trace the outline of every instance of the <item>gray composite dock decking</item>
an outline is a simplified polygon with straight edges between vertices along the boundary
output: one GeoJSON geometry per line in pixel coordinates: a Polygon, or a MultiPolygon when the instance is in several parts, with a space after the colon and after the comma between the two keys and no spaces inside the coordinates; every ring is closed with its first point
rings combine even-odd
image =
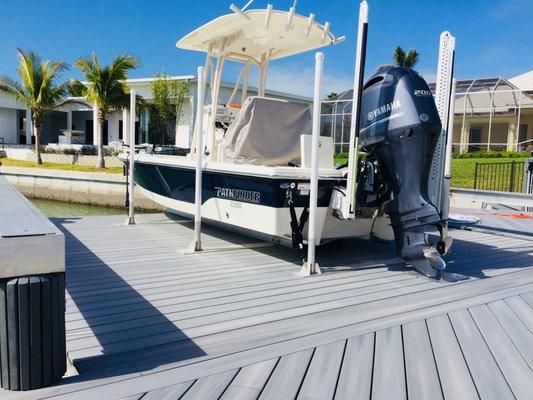
{"type": "Polygon", "coordinates": [[[123,217],[91,217],[54,220],[65,233],[67,245],[67,345],[69,357],[81,374],[50,388],[21,394],[0,391],[1,398],[138,399],[239,399],[462,398],[527,398],[533,389],[531,369],[533,365],[533,239],[455,230],[453,252],[446,257],[450,271],[462,274],[466,280],[435,283],[405,268],[389,246],[360,241],[348,241],[339,246],[334,245],[319,249],[319,262],[325,271],[324,275],[298,279],[299,262],[294,250],[270,245],[218,229],[206,228],[204,238],[208,246],[220,250],[201,254],[181,255],[179,251],[187,246],[192,236],[190,222],[172,222],[162,215],[142,215],[137,226],[122,226],[123,217]]]}

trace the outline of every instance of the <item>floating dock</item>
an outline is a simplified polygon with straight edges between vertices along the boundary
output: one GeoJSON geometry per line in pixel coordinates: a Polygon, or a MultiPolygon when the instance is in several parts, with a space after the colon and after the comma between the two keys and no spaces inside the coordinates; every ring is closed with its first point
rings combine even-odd
{"type": "Polygon", "coordinates": [[[319,248],[318,261],[324,274],[305,278],[295,276],[301,267],[295,251],[211,227],[203,227],[206,246],[218,250],[182,256],[193,235],[191,221],[171,220],[162,214],[136,215],[137,225],[123,226],[124,216],[53,219],[54,224],[64,233],[66,242],[67,297],[67,356],[80,373],[52,387],[21,393],[0,391],[2,400],[17,399],[266,399],[425,399],[530,398],[533,388],[533,237],[525,235],[452,230],[455,240],[451,253],[445,257],[450,271],[468,278],[460,281],[432,281],[406,268],[390,246],[354,240],[319,248]]]}

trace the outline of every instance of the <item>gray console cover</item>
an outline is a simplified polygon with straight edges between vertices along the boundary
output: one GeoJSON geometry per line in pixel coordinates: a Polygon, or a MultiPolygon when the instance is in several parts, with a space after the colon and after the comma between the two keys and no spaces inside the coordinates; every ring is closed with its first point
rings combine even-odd
{"type": "Polygon", "coordinates": [[[224,156],[226,161],[269,166],[285,166],[292,163],[300,166],[300,135],[309,133],[311,126],[311,113],[309,104],[260,97],[249,97],[244,103],[237,117],[227,130],[224,141],[224,156]]]}

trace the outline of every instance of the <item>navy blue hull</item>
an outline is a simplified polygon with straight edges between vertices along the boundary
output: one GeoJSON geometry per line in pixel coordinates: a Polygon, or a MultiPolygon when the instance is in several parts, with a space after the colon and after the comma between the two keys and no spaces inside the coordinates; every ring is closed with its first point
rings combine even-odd
{"type": "MultiPolygon", "coordinates": [[[[204,171],[202,179],[202,199],[204,203],[211,198],[221,198],[276,208],[289,207],[287,199],[287,191],[290,190],[295,207],[305,207],[309,205],[308,180],[288,179],[277,179],[265,177],[246,176],[224,172],[204,171]]],[[[176,166],[164,166],[139,162],[135,162],[135,182],[145,189],[156,194],[184,202],[194,203],[195,170],[176,166]]],[[[336,181],[332,180],[320,180],[319,184],[318,207],[328,207],[336,181]]]]}

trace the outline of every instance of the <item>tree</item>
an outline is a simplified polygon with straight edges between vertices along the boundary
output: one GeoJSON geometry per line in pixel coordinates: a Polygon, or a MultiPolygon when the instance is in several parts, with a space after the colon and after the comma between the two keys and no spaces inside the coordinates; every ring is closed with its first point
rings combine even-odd
{"type": "Polygon", "coordinates": [[[393,60],[395,65],[401,67],[409,68],[413,68],[417,64],[419,60],[419,54],[416,49],[412,48],[406,52],[399,46],[394,50],[393,56],[393,60]]]}
{"type": "Polygon", "coordinates": [[[67,94],[66,85],[62,84],[57,84],[57,79],[60,73],[67,68],[65,63],[57,61],[42,60],[37,54],[31,50],[27,51],[17,48],[18,57],[20,62],[17,71],[20,81],[20,83],[8,77],[4,76],[0,77],[0,93],[9,96],[29,110],[31,110],[31,115],[33,134],[35,137],[35,142],[36,164],[42,164],[41,153],[41,123],[43,115],[47,112],[53,110],[60,101],[67,94]]]}
{"type": "Polygon", "coordinates": [[[153,99],[153,103],[149,106],[150,114],[149,130],[152,134],[152,138],[155,144],[164,144],[172,138],[176,131],[176,127],[183,113],[183,106],[188,90],[188,85],[184,82],[174,80],[163,72],[154,76],[151,86],[153,99]]]}
{"type": "Polygon", "coordinates": [[[94,52],[91,57],[78,59],[73,65],[82,72],[86,80],[85,84],[75,79],[70,84],[72,95],[84,97],[88,102],[96,106],[98,113],[98,123],[100,128],[98,133],[98,168],[105,168],[103,141],[103,133],[105,122],[109,113],[115,110],[120,110],[128,106],[129,102],[128,97],[129,89],[126,85],[125,81],[128,77],[128,72],[139,66],[139,61],[134,56],[127,54],[120,54],[115,57],[111,64],[103,67],[94,52]]]}
{"type": "Polygon", "coordinates": [[[338,93],[334,92],[331,92],[331,93],[327,95],[327,99],[332,99],[338,96],[338,93]]]}

